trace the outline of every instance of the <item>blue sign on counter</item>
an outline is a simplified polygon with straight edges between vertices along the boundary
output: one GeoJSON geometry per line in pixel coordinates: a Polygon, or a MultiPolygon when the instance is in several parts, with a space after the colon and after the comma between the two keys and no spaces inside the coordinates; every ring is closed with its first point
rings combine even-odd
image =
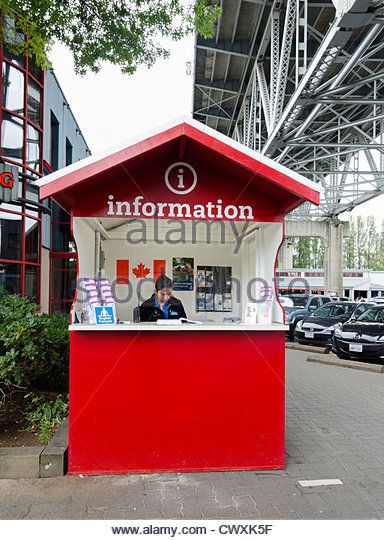
{"type": "Polygon", "coordinates": [[[116,320],[115,313],[113,307],[114,306],[95,306],[94,309],[95,316],[95,320],[97,325],[112,324],[116,324],[116,320]]]}

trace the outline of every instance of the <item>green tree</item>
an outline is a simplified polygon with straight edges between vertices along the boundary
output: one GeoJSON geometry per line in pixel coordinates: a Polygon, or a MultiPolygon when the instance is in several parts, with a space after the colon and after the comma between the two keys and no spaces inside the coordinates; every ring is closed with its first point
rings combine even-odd
{"type": "Polygon", "coordinates": [[[355,222],[351,216],[349,223],[349,236],[344,239],[344,267],[350,269],[355,268],[355,251],[356,235],[356,231],[355,222]]]}
{"type": "Polygon", "coordinates": [[[359,215],[356,219],[355,226],[356,228],[355,245],[356,252],[355,267],[359,269],[362,269],[366,267],[366,251],[367,235],[366,224],[364,221],[363,217],[359,215]]]}
{"type": "Polygon", "coordinates": [[[381,229],[380,233],[379,246],[378,267],[377,270],[384,270],[384,219],[381,224],[381,229]]]}
{"type": "Polygon", "coordinates": [[[165,38],[178,40],[195,30],[204,37],[212,36],[215,22],[221,11],[217,5],[211,5],[209,0],[192,0],[187,4],[181,0],[0,0],[0,8],[4,16],[2,20],[1,38],[11,53],[33,56],[40,67],[45,68],[49,66],[47,54],[54,40],[64,44],[72,52],[76,72],[83,75],[88,69],[97,73],[104,61],[120,66],[124,73],[133,74],[140,65],[152,66],[158,58],[166,58],[169,54],[168,48],[162,44],[165,38]]]}
{"type": "Polygon", "coordinates": [[[367,217],[366,224],[366,235],[365,258],[365,266],[369,269],[376,270],[378,266],[380,253],[380,237],[377,228],[375,217],[371,215],[367,217]]]}
{"type": "Polygon", "coordinates": [[[300,237],[294,239],[294,245],[296,250],[296,254],[293,258],[293,264],[294,268],[311,268],[311,249],[310,238],[304,237],[300,237]]]}
{"type": "Polygon", "coordinates": [[[310,268],[324,268],[324,241],[320,238],[314,237],[310,239],[311,264],[310,268]]]}
{"type": "Polygon", "coordinates": [[[350,219],[349,235],[344,241],[344,266],[347,268],[355,268],[360,269],[365,268],[373,270],[377,270],[384,269],[384,221],[382,224],[381,232],[379,233],[377,222],[374,216],[370,215],[365,220],[361,215],[350,219]]]}

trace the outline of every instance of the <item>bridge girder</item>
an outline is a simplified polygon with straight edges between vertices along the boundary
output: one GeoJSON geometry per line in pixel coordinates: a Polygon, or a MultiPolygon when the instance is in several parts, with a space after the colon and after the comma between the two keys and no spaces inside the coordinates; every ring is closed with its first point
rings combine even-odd
{"type": "Polygon", "coordinates": [[[384,192],[384,0],[337,0],[326,2],[312,2],[308,0],[275,0],[271,1],[221,0],[222,14],[217,23],[215,37],[209,40],[198,38],[196,44],[194,103],[194,117],[212,127],[267,155],[322,185],[323,192],[320,209],[304,205],[295,213],[296,218],[332,218],[384,192]]]}

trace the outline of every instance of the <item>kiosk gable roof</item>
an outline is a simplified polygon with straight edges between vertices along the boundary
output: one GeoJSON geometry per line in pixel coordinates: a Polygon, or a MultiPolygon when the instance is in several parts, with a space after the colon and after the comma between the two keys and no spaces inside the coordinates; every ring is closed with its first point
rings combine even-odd
{"type": "Polygon", "coordinates": [[[188,117],[183,117],[164,125],[120,145],[89,157],[41,178],[37,183],[40,187],[40,198],[44,199],[51,196],[66,206],[71,207],[71,191],[75,191],[82,183],[87,182],[93,177],[102,174],[115,167],[138,159],[151,151],[159,151],[163,146],[183,137],[192,140],[201,145],[214,155],[219,155],[244,169],[255,173],[259,179],[261,177],[271,184],[271,188],[279,188],[291,195],[286,211],[290,211],[304,201],[308,201],[314,204],[319,204],[320,198],[319,187],[315,184],[293,171],[263,155],[246,147],[230,138],[188,117]],[[295,200],[292,205],[292,194],[295,200]]]}

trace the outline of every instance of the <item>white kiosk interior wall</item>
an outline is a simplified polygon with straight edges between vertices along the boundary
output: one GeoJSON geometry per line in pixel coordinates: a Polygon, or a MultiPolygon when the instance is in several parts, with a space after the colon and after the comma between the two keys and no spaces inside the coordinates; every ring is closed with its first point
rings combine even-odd
{"type": "MultiPolygon", "coordinates": [[[[73,217],[73,232],[78,254],[78,279],[98,276],[108,278],[114,291],[116,302],[116,316],[122,321],[133,321],[133,308],[138,305],[137,292],[137,279],[131,270],[142,262],[151,271],[142,283],[141,290],[141,301],[150,297],[154,290],[153,281],[148,283],[148,278],[153,278],[153,259],[162,259],[166,261],[166,275],[172,278],[172,257],[189,257],[194,259],[194,273],[199,266],[230,266],[232,270],[232,312],[198,312],[196,308],[196,281],[192,291],[175,291],[174,295],[182,301],[188,318],[205,322],[223,322],[224,318],[238,317],[244,322],[245,307],[247,303],[260,298],[262,282],[254,278],[262,278],[273,291],[271,314],[272,322],[283,323],[284,319],[283,311],[276,298],[274,283],[275,262],[283,236],[283,226],[282,222],[272,223],[214,221],[194,222],[190,220],[135,220],[123,218],[87,218],[73,217]],[[130,285],[116,283],[116,260],[129,260],[129,275],[130,285]]],[[[83,293],[78,289],[74,311],[81,312],[84,298],[83,293]]],[[[260,304],[255,303],[258,314],[260,304]]]]}

